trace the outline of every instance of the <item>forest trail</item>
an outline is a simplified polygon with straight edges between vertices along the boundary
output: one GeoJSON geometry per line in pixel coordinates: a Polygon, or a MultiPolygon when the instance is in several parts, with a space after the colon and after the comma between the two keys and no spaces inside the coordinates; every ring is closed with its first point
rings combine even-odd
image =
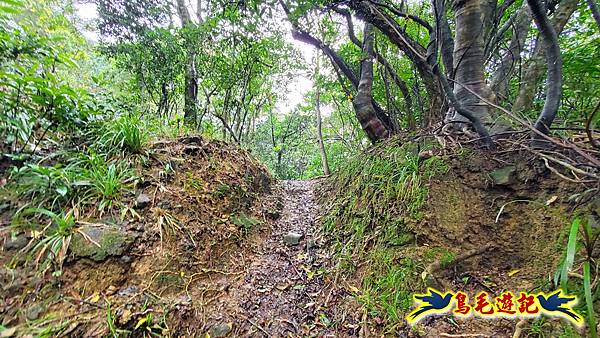
{"type": "Polygon", "coordinates": [[[316,219],[318,207],[314,199],[314,189],[317,181],[282,181],[277,188],[283,207],[280,218],[274,223],[271,231],[256,248],[255,256],[237,285],[233,286],[229,292],[229,305],[236,308],[235,313],[223,314],[231,320],[227,325],[231,326],[234,336],[270,336],[277,337],[315,335],[322,336],[326,334],[329,320],[324,312],[327,303],[332,295],[325,285],[324,276],[327,255],[321,252],[323,242],[316,219]],[[297,234],[302,236],[296,245],[292,238],[286,238],[292,234],[297,234]]]}

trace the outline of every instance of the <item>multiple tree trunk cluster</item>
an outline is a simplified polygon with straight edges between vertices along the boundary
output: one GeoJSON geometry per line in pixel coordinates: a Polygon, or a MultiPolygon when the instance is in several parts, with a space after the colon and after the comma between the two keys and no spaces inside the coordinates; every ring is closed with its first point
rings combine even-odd
{"type": "Polygon", "coordinates": [[[561,97],[562,67],[557,37],[577,7],[578,0],[561,0],[550,8],[539,0],[527,0],[518,8],[513,8],[515,0],[505,0],[501,5],[495,0],[431,0],[429,21],[405,12],[393,3],[382,0],[363,0],[335,1],[320,10],[337,14],[345,19],[350,41],[362,49],[359,74],[331,47],[302,27],[298,18],[293,18],[288,4],[279,0],[292,25],[294,38],[318,48],[331,62],[341,81],[349,81],[352,85],[352,101],[356,116],[367,136],[374,143],[399,131],[398,124],[394,122],[394,117],[375,100],[372,91],[374,78],[373,63],[377,62],[404,96],[406,118],[412,120],[408,127],[414,127],[412,96],[405,82],[384,57],[373,48],[376,34],[387,39],[410,61],[423,84],[430,104],[421,121],[424,126],[436,123],[442,120],[458,129],[473,127],[489,146],[493,146],[488,130],[498,124],[498,113],[488,103],[512,106],[513,113],[530,109],[544,74],[547,70],[545,105],[534,126],[539,132],[547,134],[556,115],[561,97]],[[410,20],[421,26],[429,35],[429,44],[425,47],[400,24],[401,20],[410,20]],[[508,101],[510,80],[516,76],[524,54],[529,55],[514,103],[508,101]],[[532,50],[526,50],[526,39],[533,22],[539,31],[532,50]],[[353,16],[365,22],[362,42],[356,37],[353,22],[353,16]]]}

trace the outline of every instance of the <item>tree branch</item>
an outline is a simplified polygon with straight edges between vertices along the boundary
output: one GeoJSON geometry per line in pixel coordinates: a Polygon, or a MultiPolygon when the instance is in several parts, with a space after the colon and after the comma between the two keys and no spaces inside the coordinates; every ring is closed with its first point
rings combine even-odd
{"type": "Polygon", "coordinates": [[[533,19],[537,26],[544,41],[546,48],[546,59],[548,66],[546,98],[543,109],[534,126],[537,129],[542,133],[547,134],[552,123],[557,113],[562,93],[562,63],[557,35],[548,18],[544,9],[539,0],[526,0],[531,10],[533,19]]]}

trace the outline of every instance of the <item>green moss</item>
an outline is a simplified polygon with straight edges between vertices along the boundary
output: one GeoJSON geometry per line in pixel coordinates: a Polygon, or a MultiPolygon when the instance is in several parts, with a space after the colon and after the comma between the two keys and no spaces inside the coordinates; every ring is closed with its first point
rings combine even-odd
{"type": "Polygon", "coordinates": [[[183,183],[184,192],[185,190],[188,194],[192,194],[199,191],[203,191],[204,187],[206,183],[205,181],[201,179],[195,178],[192,172],[188,171],[187,173],[186,171],[186,177],[183,183]]]}
{"type": "Polygon", "coordinates": [[[260,222],[260,221],[252,217],[247,215],[244,213],[240,213],[238,214],[232,215],[230,219],[241,231],[243,235],[243,236],[247,236],[249,232],[253,229],[253,227],[261,223],[260,222]]]}
{"type": "Polygon", "coordinates": [[[126,233],[116,228],[110,227],[100,228],[102,227],[85,227],[80,230],[85,232],[86,236],[93,240],[95,243],[84,237],[79,233],[75,233],[70,244],[69,249],[76,257],[88,257],[96,261],[101,261],[105,259],[109,256],[115,256],[122,255],[132,240],[126,233]],[[96,245],[97,242],[99,246],[96,245]]]}

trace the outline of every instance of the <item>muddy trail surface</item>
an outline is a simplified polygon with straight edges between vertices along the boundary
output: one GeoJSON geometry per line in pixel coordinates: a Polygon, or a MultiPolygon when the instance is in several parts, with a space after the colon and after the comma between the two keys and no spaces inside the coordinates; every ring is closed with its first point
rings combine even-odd
{"type": "Polygon", "coordinates": [[[325,240],[320,234],[316,220],[318,207],[314,199],[315,181],[282,181],[277,188],[283,207],[280,218],[274,223],[271,232],[256,245],[253,257],[242,278],[233,284],[226,296],[217,301],[223,304],[220,323],[208,330],[211,337],[218,336],[230,330],[230,336],[258,337],[341,336],[353,336],[358,327],[352,318],[334,319],[340,316],[339,308],[334,306],[343,302],[347,295],[326,281],[326,271],[329,264],[329,256],[326,252],[325,240]]]}

